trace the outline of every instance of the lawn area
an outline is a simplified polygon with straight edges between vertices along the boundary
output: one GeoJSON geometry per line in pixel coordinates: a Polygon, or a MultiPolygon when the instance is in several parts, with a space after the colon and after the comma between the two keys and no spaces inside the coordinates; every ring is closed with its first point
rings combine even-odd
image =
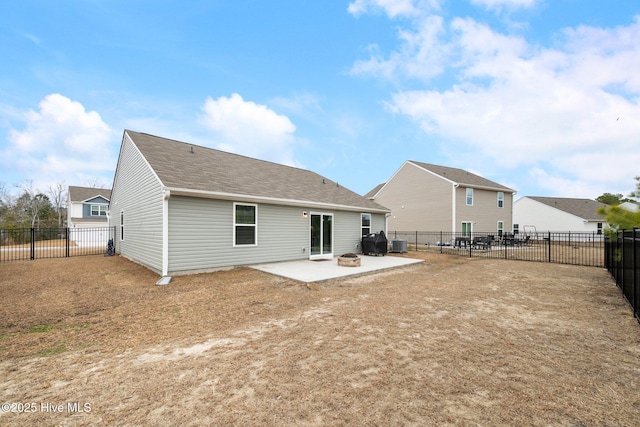
{"type": "Polygon", "coordinates": [[[0,401],[16,404],[0,413],[0,425],[80,426],[85,425],[274,425],[281,426],[368,425],[481,425],[634,426],[640,419],[640,326],[607,272],[599,268],[410,252],[405,256],[422,257],[424,263],[357,277],[338,279],[309,285],[245,268],[174,278],[169,286],[155,286],[158,276],[143,267],[119,257],[92,256],[3,263],[0,267],[0,401]]]}

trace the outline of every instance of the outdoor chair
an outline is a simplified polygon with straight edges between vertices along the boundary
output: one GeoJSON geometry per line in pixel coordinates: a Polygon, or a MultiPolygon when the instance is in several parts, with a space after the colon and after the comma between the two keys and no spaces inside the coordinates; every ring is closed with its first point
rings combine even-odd
{"type": "Polygon", "coordinates": [[[488,236],[485,237],[481,236],[482,237],[477,237],[473,239],[472,246],[475,249],[490,249],[491,242],[491,238],[488,236]]]}

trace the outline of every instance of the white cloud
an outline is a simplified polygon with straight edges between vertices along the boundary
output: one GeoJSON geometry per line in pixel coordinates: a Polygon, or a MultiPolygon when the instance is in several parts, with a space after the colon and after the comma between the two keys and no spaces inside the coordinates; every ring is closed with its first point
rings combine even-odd
{"type": "Polygon", "coordinates": [[[364,61],[357,61],[351,69],[352,74],[367,74],[380,76],[389,80],[393,80],[400,76],[422,79],[428,79],[442,73],[445,62],[449,54],[449,47],[447,43],[442,43],[442,37],[445,33],[444,22],[442,17],[435,15],[428,15],[417,21],[415,30],[400,30],[397,37],[401,40],[402,46],[398,51],[391,54],[386,59],[376,45],[370,46],[371,58],[364,61]]]}
{"type": "MultiPolygon", "coordinates": [[[[432,62],[441,64],[441,74],[449,73],[455,83],[441,88],[432,85],[433,75],[422,73],[422,83],[432,89],[397,91],[387,105],[390,110],[410,117],[428,133],[442,142],[443,151],[451,153],[451,159],[463,158],[512,171],[523,168],[537,168],[546,172],[534,174],[530,179],[557,183],[547,188],[567,196],[582,189],[607,187],[603,191],[625,192],[637,170],[640,154],[637,149],[637,136],[640,130],[640,74],[636,72],[640,67],[640,19],[631,25],[611,29],[584,26],[565,30],[553,48],[530,43],[522,37],[503,34],[470,18],[455,18],[434,36],[431,28],[410,27],[414,38],[425,40],[424,56],[405,38],[399,36],[399,47],[382,60],[378,55],[369,61],[368,73],[397,81],[403,78],[415,79],[421,75],[411,70],[432,62]],[[430,56],[428,46],[447,46],[447,51],[437,50],[430,56]]],[[[364,70],[361,63],[355,63],[354,70],[364,70]]]]}
{"type": "Polygon", "coordinates": [[[294,135],[296,128],[287,116],[278,114],[264,105],[260,105],[250,101],[246,101],[238,94],[234,93],[230,97],[208,98],[202,108],[203,113],[200,118],[200,122],[215,132],[219,142],[217,146],[219,149],[249,156],[291,165],[296,165],[293,156],[293,147],[296,141],[294,135]]]}
{"type": "Polygon", "coordinates": [[[82,185],[89,180],[101,176],[112,175],[115,164],[115,150],[111,141],[112,131],[96,111],[86,111],[83,105],[60,94],[49,94],[39,104],[38,111],[30,110],[22,114],[21,121],[25,124],[22,130],[10,129],[8,137],[9,144],[2,154],[4,166],[7,170],[21,171],[21,175],[30,177],[38,188],[42,189],[54,182],[64,181],[71,185],[82,185]]]}
{"type": "Polygon", "coordinates": [[[478,6],[483,6],[489,9],[497,9],[506,8],[510,9],[521,8],[529,8],[540,2],[542,0],[471,0],[471,3],[478,6]]]}
{"type": "MultiPolygon", "coordinates": [[[[419,12],[419,7],[415,6],[413,0],[356,0],[348,5],[347,11],[355,16],[370,13],[376,13],[380,11],[384,12],[388,17],[393,18],[400,16],[416,16],[419,12]]],[[[438,1],[434,1],[427,2],[433,5],[433,7],[437,6],[438,1]]]]}

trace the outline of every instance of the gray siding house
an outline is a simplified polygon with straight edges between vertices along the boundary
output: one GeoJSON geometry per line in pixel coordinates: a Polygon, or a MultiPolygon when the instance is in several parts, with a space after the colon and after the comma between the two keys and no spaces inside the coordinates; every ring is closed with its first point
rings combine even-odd
{"type": "Polygon", "coordinates": [[[68,198],[67,205],[67,224],[69,228],[84,227],[108,227],[107,213],[111,195],[111,190],[99,188],[74,186],[69,186],[67,193],[68,198]]]}
{"type": "Polygon", "coordinates": [[[67,205],[67,226],[70,230],[69,232],[70,240],[74,242],[81,247],[106,247],[109,238],[111,233],[108,228],[108,209],[112,190],[99,188],[74,186],[69,186],[67,193],[68,198],[67,205]]]}
{"type": "Polygon", "coordinates": [[[447,231],[469,235],[474,232],[506,232],[512,230],[512,215],[514,190],[465,170],[413,161],[406,161],[394,174],[388,182],[379,185],[364,196],[389,208],[392,212],[388,220],[389,231],[447,231]]]}
{"type": "Polygon", "coordinates": [[[389,210],[313,172],[142,133],[125,130],[114,179],[110,207],[110,225],[116,226],[116,250],[123,256],[139,263],[164,276],[214,270],[225,267],[300,259],[326,259],[346,253],[359,251],[362,233],[386,231],[386,220],[389,210]]]}

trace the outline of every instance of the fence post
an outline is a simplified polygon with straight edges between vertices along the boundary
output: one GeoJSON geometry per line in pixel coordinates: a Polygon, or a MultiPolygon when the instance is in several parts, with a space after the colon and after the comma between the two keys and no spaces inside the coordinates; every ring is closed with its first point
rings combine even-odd
{"type": "Polygon", "coordinates": [[[69,257],[70,255],[70,247],[69,229],[67,226],[65,229],[66,242],[65,240],[66,252],[66,257],[69,257]]]}
{"type": "Polygon", "coordinates": [[[444,232],[440,231],[440,240],[439,238],[440,246],[440,252],[442,255],[443,251],[443,247],[444,245],[443,238],[443,233],[444,232]]]}
{"type": "Polygon", "coordinates": [[[35,259],[35,229],[32,227],[30,230],[30,259],[33,260],[35,259]]]}
{"type": "Polygon", "coordinates": [[[548,235],[548,262],[551,263],[551,234],[549,230],[548,235]]]}
{"type": "Polygon", "coordinates": [[[415,234],[416,238],[415,243],[416,241],[416,253],[419,250],[418,245],[418,231],[416,230],[415,234]]]}
{"type": "Polygon", "coordinates": [[[637,227],[633,227],[632,236],[632,240],[633,270],[632,276],[633,278],[632,282],[633,294],[633,308],[635,317],[640,320],[638,316],[640,312],[640,294],[639,296],[640,286],[638,280],[638,268],[640,267],[637,262],[638,258],[637,249],[637,227]]]}

